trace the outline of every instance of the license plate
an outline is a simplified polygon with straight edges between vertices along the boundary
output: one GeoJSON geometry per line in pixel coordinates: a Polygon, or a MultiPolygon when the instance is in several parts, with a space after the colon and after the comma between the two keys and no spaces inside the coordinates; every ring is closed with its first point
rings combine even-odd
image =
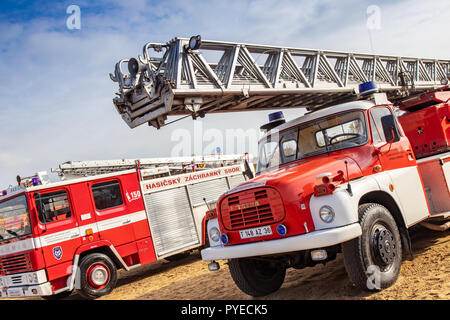
{"type": "Polygon", "coordinates": [[[15,288],[11,288],[13,289],[8,289],[7,292],[8,296],[11,297],[19,297],[24,296],[23,290],[18,288],[17,289],[15,288]]]}
{"type": "Polygon", "coordinates": [[[264,227],[261,227],[243,230],[240,231],[239,230],[241,239],[244,239],[257,237],[269,235],[272,235],[272,231],[270,227],[268,226],[264,227]]]}

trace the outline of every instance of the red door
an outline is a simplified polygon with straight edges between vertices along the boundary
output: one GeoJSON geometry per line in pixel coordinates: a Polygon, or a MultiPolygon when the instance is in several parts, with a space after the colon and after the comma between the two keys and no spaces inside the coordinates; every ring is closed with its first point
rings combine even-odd
{"type": "Polygon", "coordinates": [[[127,204],[125,200],[123,183],[121,177],[115,177],[93,181],[88,183],[89,191],[91,195],[93,210],[101,239],[107,240],[117,249],[126,244],[134,242],[136,240],[133,228],[133,222],[132,212],[127,204]]]}
{"type": "Polygon", "coordinates": [[[96,221],[95,216],[94,208],[91,199],[89,187],[89,184],[85,182],[81,183],[70,185],[71,194],[76,195],[76,200],[73,204],[74,213],[77,219],[80,233],[80,239],[82,245],[92,243],[96,241],[100,238],[96,221]]]}
{"type": "Polygon", "coordinates": [[[370,110],[371,124],[376,128],[372,128],[372,133],[375,147],[379,150],[379,156],[382,167],[384,171],[391,170],[413,166],[416,164],[414,156],[408,138],[402,134],[396,122],[393,123],[395,127],[394,136],[383,126],[383,117],[394,116],[388,107],[381,106],[379,107],[375,107],[370,110]],[[386,141],[392,137],[393,137],[393,141],[386,141]]]}
{"type": "Polygon", "coordinates": [[[40,231],[40,240],[49,280],[62,279],[57,288],[66,287],[65,278],[71,274],[73,261],[75,252],[81,243],[80,234],[78,223],[73,207],[74,198],[68,187],[61,187],[37,191],[34,195],[34,200],[38,216],[38,224],[40,231]]]}

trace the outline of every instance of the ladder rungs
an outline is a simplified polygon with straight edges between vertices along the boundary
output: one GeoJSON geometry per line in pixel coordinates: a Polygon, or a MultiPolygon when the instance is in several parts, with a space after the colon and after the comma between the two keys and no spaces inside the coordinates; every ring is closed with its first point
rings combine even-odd
{"type": "Polygon", "coordinates": [[[123,68],[130,59],[123,59],[116,64],[115,72],[110,78],[119,84],[119,97],[113,100],[116,108],[126,123],[132,128],[147,123],[157,128],[163,126],[168,115],[179,115],[194,114],[194,118],[207,113],[261,110],[304,107],[310,110],[322,107],[335,101],[355,99],[359,84],[369,81],[376,81],[381,91],[386,92],[390,98],[397,97],[406,81],[406,88],[416,92],[439,87],[449,72],[450,61],[426,58],[404,57],[261,45],[203,40],[198,50],[186,50],[190,39],[176,38],[165,44],[149,43],[144,46],[143,55],[139,58],[141,66],[137,74],[124,73],[123,68]]]}

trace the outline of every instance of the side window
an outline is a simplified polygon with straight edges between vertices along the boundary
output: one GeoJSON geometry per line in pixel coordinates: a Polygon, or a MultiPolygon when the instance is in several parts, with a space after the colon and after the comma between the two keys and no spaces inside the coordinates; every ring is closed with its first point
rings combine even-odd
{"type": "Polygon", "coordinates": [[[389,141],[393,139],[398,142],[399,136],[399,132],[393,115],[389,109],[385,107],[377,107],[370,110],[378,130],[379,135],[382,141],[389,141]],[[394,136],[392,136],[392,129],[394,132],[394,136]]]}
{"type": "MultiPolygon", "coordinates": [[[[284,140],[286,141],[282,142],[282,146],[283,154],[285,158],[295,157],[296,154],[297,144],[296,140],[292,140],[284,140]]],[[[294,159],[295,161],[295,158],[294,159]]]]}
{"type": "Polygon", "coordinates": [[[92,191],[94,199],[96,210],[103,210],[115,207],[121,206],[123,203],[120,187],[118,181],[109,181],[107,182],[98,183],[92,185],[92,191]]]}
{"type": "Polygon", "coordinates": [[[298,133],[297,129],[293,129],[288,131],[281,134],[280,144],[280,148],[282,152],[282,162],[285,163],[296,160],[297,150],[297,141],[298,133]]]}
{"type": "Polygon", "coordinates": [[[382,141],[382,140],[379,133],[376,125],[373,119],[373,115],[371,114],[369,115],[371,130],[373,141],[373,143],[378,143],[382,141]]]}
{"type": "Polygon", "coordinates": [[[63,220],[71,217],[71,212],[67,194],[64,190],[43,194],[35,196],[36,207],[38,211],[39,220],[42,224],[63,220]]]}

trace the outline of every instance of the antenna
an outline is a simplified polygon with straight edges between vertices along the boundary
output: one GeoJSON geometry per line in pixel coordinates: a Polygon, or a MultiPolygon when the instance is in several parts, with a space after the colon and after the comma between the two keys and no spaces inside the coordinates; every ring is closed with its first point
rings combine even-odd
{"type": "Polygon", "coordinates": [[[203,200],[205,203],[209,211],[210,209],[211,211],[211,208],[206,198],[204,196],[203,200]]]}

